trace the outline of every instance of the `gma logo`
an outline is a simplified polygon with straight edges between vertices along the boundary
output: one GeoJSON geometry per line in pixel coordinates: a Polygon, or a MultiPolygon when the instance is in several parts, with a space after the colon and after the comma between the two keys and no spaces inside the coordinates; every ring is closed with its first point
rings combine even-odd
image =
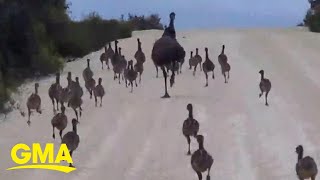
{"type": "Polygon", "coordinates": [[[54,159],[54,144],[52,143],[46,143],[45,147],[43,152],[39,143],[33,143],[32,146],[32,150],[28,145],[24,144],[20,143],[21,144],[17,144],[12,148],[11,153],[11,157],[14,162],[19,165],[7,169],[7,170],[28,169],[42,169],[58,171],[66,173],[76,170],[76,168],[67,166],[64,166],[60,165],[61,160],[62,161],[66,161],[69,163],[73,163],[73,162],[67,147],[66,144],[61,144],[61,145],[58,152],[56,157],[54,159]],[[23,150],[21,151],[19,158],[17,154],[19,150],[23,150]],[[31,161],[31,163],[27,163],[31,161]]]}

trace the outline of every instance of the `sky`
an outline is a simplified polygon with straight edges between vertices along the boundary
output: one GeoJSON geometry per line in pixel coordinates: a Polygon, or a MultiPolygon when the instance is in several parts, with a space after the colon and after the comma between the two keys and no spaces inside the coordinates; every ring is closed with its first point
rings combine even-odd
{"type": "Polygon", "coordinates": [[[169,18],[169,13],[173,11],[176,13],[176,18],[175,25],[176,29],[231,28],[270,27],[290,27],[294,26],[302,21],[306,12],[310,5],[307,0],[112,0],[68,0],[71,4],[71,17],[74,19],[79,20],[87,14],[94,11],[104,18],[108,19],[115,18],[120,18],[123,13],[125,16],[129,13],[140,15],[148,15],[154,13],[156,13],[160,15],[162,23],[168,24],[169,18]]]}

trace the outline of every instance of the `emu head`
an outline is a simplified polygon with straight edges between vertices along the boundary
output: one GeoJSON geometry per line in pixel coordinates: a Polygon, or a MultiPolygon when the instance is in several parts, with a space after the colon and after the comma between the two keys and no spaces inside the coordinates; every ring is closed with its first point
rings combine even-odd
{"type": "Polygon", "coordinates": [[[171,20],[175,20],[175,13],[173,12],[170,13],[170,18],[171,20]]]}
{"type": "Polygon", "coordinates": [[[187,106],[187,110],[189,111],[193,110],[191,109],[193,108],[191,103],[190,102],[187,106]]]}
{"type": "Polygon", "coordinates": [[[296,148],[296,153],[300,154],[301,153],[303,152],[303,148],[302,145],[298,145],[296,148]]]}
{"type": "Polygon", "coordinates": [[[72,125],[74,126],[78,124],[78,122],[74,117],[72,120],[72,125]]]}
{"type": "Polygon", "coordinates": [[[197,135],[196,137],[197,141],[200,145],[201,142],[202,144],[204,140],[204,137],[201,135],[197,135]]]}

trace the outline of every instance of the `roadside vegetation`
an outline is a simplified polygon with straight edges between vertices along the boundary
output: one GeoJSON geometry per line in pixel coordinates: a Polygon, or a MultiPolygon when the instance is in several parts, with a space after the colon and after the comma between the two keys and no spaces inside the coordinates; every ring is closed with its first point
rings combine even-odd
{"type": "Polygon", "coordinates": [[[307,12],[304,21],[304,25],[308,27],[310,31],[315,32],[320,32],[320,0],[309,0],[310,6],[310,8],[307,12]]]}
{"type": "Polygon", "coordinates": [[[24,0],[0,0],[0,111],[3,110],[4,103],[9,100],[10,94],[27,78],[39,77],[54,73],[63,69],[65,62],[65,58],[74,58],[81,57],[93,51],[100,49],[110,41],[121,38],[126,38],[131,36],[132,31],[136,30],[157,29],[163,29],[159,16],[155,14],[148,16],[138,16],[129,14],[127,18],[111,19],[104,19],[94,12],[89,14],[80,21],[75,21],[70,18],[69,5],[65,0],[48,0],[44,1],[24,0]]]}

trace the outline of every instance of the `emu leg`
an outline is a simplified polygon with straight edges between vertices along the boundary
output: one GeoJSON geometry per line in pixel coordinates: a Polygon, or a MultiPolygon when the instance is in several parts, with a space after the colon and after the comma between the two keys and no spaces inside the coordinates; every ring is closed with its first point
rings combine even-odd
{"type": "Polygon", "coordinates": [[[193,76],[195,76],[196,70],[198,64],[197,63],[194,67],[193,76]]]}
{"type": "Polygon", "coordinates": [[[59,134],[62,141],[62,134],[63,130],[60,130],[59,134]]]}
{"type": "Polygon", "coordinates": [[[30,119],[31,113],[31,112],[30,108],[28,108],[28,120],[27,123],[29,127],[31,123],[30,119]]]}
{"type": "MultiPolygon", "coordinates": [[[[174,69],[172,69],[172,74],[170,80],[170,87],[172,87],[175,82],[175,73],[174,69]]],[[[175,67],[175,60],[173,63],[173,68],[175,67]]]]}
{"type": "Polygon", "coordinates": [[[206,180],[210,180],[210,172],[212,164],[208,167],[208,172],[206,180]]]}
{"type": "Polygon", "coordinates": [[[259,97],[260,99],[263,94],[264,93],[261,87],[260,88],[261,94],[260,92],[259,97]]]}
{"type": "Polygon", "coordinates": [[[156,70],[156,78],[158,78],[158,68],[155,64],[156,70]]]}
{"type": "Polygon", "coordinates": [[[138,86],[137,81],[136,79],[135,82],[136,88],[138,86]]]}
{"type": "Polygon", "coordinates": [[[52,134],[53,139],[55,139],[55,135],[54,126],[52,124],[53,132],[53,136],[52,134]]]}
{"type": "Polygon", "coordinates": [[[82,110],[81,106],[79,106],[79,110],[80,118],[82,115],[82,110]]]}
{"type": "Polygon", "coordinates": [[[93,95],[91,88],[89,91],[90,95],[90,99],[92,99],[92,93],[93,95]]]}
{"type": "Polygon", "coordinates": [[[52,103],[53,107],[53,111],[54,113],[56,109],[55,108],[55,103],[54,98],[51,98],[52,103]]]}
{"type": "Polygon", "coordinates": [[[139,84],[141,84],[141,77],[142,73],[139,73],[139,84]]]}
{"type": "Polygon", "coordinates": [[[59,110],[59,100],[58,99],[54,99],[56,100],[57,110],[59,110]]]}
{"type": "Polygon", "coordinates": [[[207,72],[205,72],[206,82],[205,87],[209,86],[208,85],[208,76],[207,72]]]}
{"type": "Polygon", "coordinates": [[[95,107],[97,107],[97,96],[95,96],[95,107]]]}
{"type": "Polygon", "coordinates": [[[74,110],[76,117],[77,121],[79,121],[78,114],[77,110],[74,108],[72,109],[74,110]]]}
{"type": "Polygon", "coordinates": [[[267,91],[265,95],[265,102],[266,100],[265,105],[268,106],[269,106],[267,98],[268,98],[268,95],[269,91],[267,91]]]}
{"type": "Polygon", "coordinates": [[[61,107],[64,106],[64,103],[61,99],[60,104],[61,107]]]}
{"type": "Polygon", "coordinates": [[[165,82],[165,95],[161,97],[164,98],[170,98],[170,97],[167,91],[167,73],[165,68],[164,67],[163,65],[161,68],[162,69],[165,82]]]}
{"type": "Polygon", "coordinates": [[[202,176],[201,172],[196,171],[197,175],[198,175],[198,179],[201,180],[202,180],[202,176]]]}
{"type": "Polygon", "coordinates": [[[101,99],[100,103],[100,107],[102,107],[102,96],[99,98],[101,99]]]}
{"type": "Polygon", "coordinates": [[[101,62],[102,66],[102,71],[104,69],[103,66],[103,59],[101,62]]]}
{"type": "MultiPolygon", "coordinates": [[[[69,167],[74,167],[72,163],[69,163],[69,167]]],[[[70,153],[71,159],[72,157],[73,151],[68,152],[70,153]]]]}
{"type": "Polygon", "coordinates": [[[133,90],[133,81],[130,81],[131,89],[130,93],[131,92],[132,94],[133,90]]]}
{"type": "Polygon", "coordinates": [[[214,68],[212,71],[212,78],[215,79],[214,72],[214,68]]]}
{"type": "Polygon", "coordinates": [[[108,58],[106,61],[107,69],[110,70],[109,62],[108,58]]]}
{"type": "Polygon", "coordinates": [[[224,71],[223,76],[224,74],[225,83],[227,83],[226,77],[226,73],[224,71]]]}
{"type": "Polygon", "coordinates": [[[191,155],[190,149],[190,145],[191,141],[190,136],[186,136],[188,135],[184,136],[187,138],[188,146],[188,150],[187,155],[191,155]]]}
{"type": "Polygon", "coordinates": [[[114,81],[117,77],[115,71],[114,73],[114,81]]]}
{"type": "Polygon", "coordinates": [[[119,84],[121,84],[121,73],[119,73],[119,84]]]}
{"type": "Polygon", "coordinates": [[[35,110],[40,114],[43,112],[39,109],[41,108],[39,107],[35,110]]]}

